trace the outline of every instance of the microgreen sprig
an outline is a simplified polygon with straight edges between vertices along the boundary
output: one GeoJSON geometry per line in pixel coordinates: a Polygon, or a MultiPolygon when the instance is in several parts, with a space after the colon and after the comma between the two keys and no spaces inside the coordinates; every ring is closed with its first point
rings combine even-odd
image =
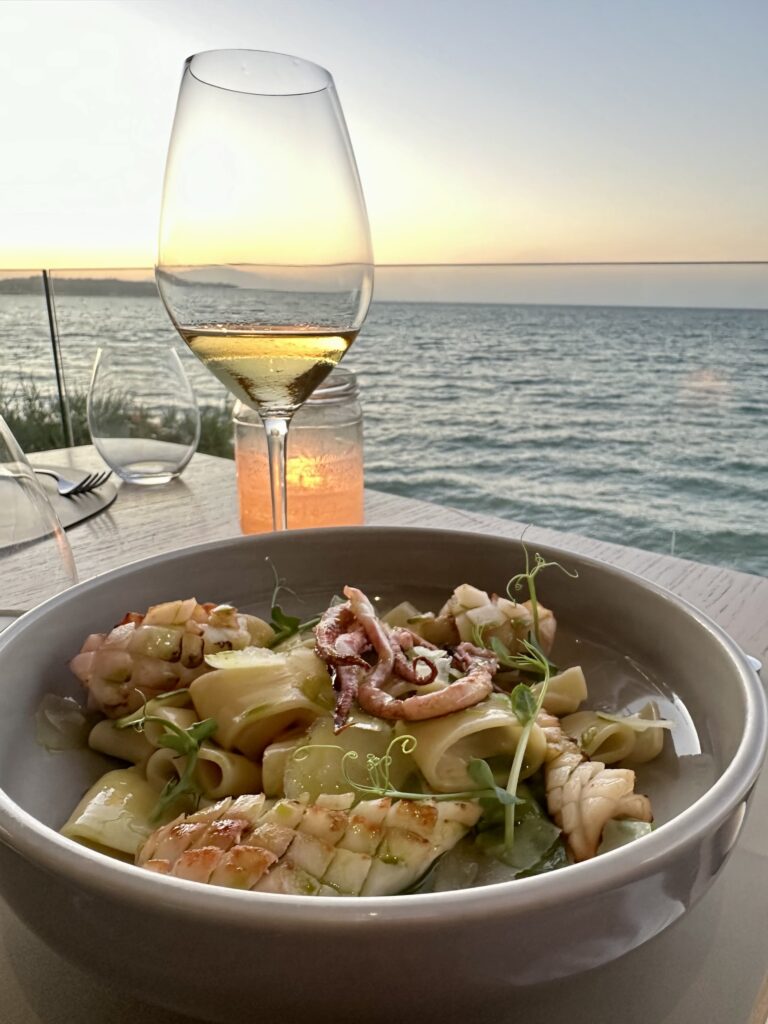
{"type": "Polygon", "coordinates": [[[536,587],[536,577],[544,568],[555,567],[571,578],[578,578],[578,573],[573,570],[568,570],[557,561],[547,561],[539,552],[535,553],[532,567],[529,551],[525,543],[522,543],[525,560],[525,571],[514,576],[509,580],[506,590],[508,597],[517,604],[516,593],[520,592],[527,586],[530,601],[533,624],[533,641],[540,649],[539,614],[536,587]]]}
{"type": "MultiPolygon", "coordinates": [[[[118,729],[134,728],[138,732],[143,732],[147,723],[156,723],[164,729],[157,741],[158,747],[171,749],[185,759],[184,769],[177,781],[170,779],[163,789],[151,815],[152,822],[159,821],[170,806],[182,797],[190,796],[196,807],[199,802],[202,792],[195,778],[195,771],[202,743],[213,735],[218,727],[216,719],[208,718],[194,723],[186,729],[164,717],[147,713],[147,703],[145,699],[141,714],[133,713],[115,721],[114,727],[118,729]]],[[[168,699],[171,694],[163,694],[154,700],[168,699]]]]}
{"type": "Polygon", "coordinates": [[[268,563],[273,574],[275,583],[270,603],[271,607],[270,613],[271,615],[270,624],[275,631],[275,635],[266,646],[273,648],[292,636],[315,626],[320,620],[320,615],[303,622],[299,617],[287,615],[278,602],[280,593],[284,592],[296,596],[294,591],[286,585],[285,579],[281,578],[271,560],[267,558],[268,563]]]}
{"type": "Polygon", "coordinates": [[[333,744],[306,745],[296,749],[291,757],[298,761],[305,760],[315,750],[334,750],[342,753],[341,770],[345,782],[356,792],[371,798],[389,797],[395,799],[444,801],[494,798],[507,805],[519,802],[516,797],[495,784],[491,770],[487,763],[479,759],[473,759],[468,766],[470,776],[485,788],[446,793],[416,792],[401,791],[391,784],[390,771],[393,761],[393,753],[398,745],[403,754],[411,754],[417,746],[417,739],[408,733],[392,739],[383,755],[379,756],[371,753],[365,754],[365,760],[368,783],[353,779],[348,767],[360,758],[358,752],[353,750],[345,751],[343,747],[333,744]]]}
{"type": "MultiPolygon", "coordinates": [[[[528,685],[522,683],[515,687],[509,696],[511,708],[523,727],[516,749],[506,788],[508,794],[516,796],[523,763],[529,740],[538,715],[542,708],[550,677],[549,661],[542,655],[539,663],[543,678],[537,698],[528,685]]],[[[513,848],[515,823],[513,807],[505,806],[504,846],[505,856],[510,856],[513,848]]],[[[530,645],[532,651],[537,650],[530,645]]]]}
{"type": "Polygon", "coordinates": [[[515,715],[523,726],[527,725],[530,721],[534,720],[538,712],[538,703],[537,698],[530,686],[521,682],[513,689],[509,695],[510,704],[515,715]]]}
{"type": "Polygon", "coordinates": [[[542,665],[545,661],[549,665],[550,673],[557,671],[557,666],[547,659],[540,647],[536,644],[532,631],[527,639],[519,641],[523,649],[514,654],[502,640],[495,636],[488,639],[486,633],[489,627],[475,625],[472,629],[472,642],[475,646],[491,650],[502,667],[533,675],[543,675],[542,665]]]}
{"type": "Polygon", "coordinates": [[[548,666],[550,674],[557,671],[557,666],[549,660],[536,643],[531,632],[528,638],[520,641],[523,650],[513,654],[503,642],[496,637],[491,638],[490,647],[503,667],[538,676],[543,677],[544,673],[544,665],[548,666]]]}
{"type": "MultiPolygon", "coordinates": [[[[539,627],[539,608],[536,587],[536,577],[545,568],[556,567],[571,578],[578,578],[578,573],[567,569],[558,562],[548,561],[539,553],[535,553],[532,564],[528,547],[522,543],[525,560],[525,571],[514,576],[509,580],[506,590],[509,598],[517,603],[517,596],[527,585],[532,617],[532,628],[528,638],[521,642],[523,650],[515,655],[511,654],[500,641],[492,642],[492,648],[503,665],[536,675],[540,675],[542,680],[537,698],[526,684],[519,684],[509,695],[511,707],[523,727],[516,749],[506,789],[510,795],[516,795],[528,742],[536,720],[541,710],[554,666],[542,651],[539,627]]],[[[514,810],[507,805],[505,813],[504,847],[506,856],[510,856],[514,845],[514,810]]]]}
{"type": "Polygon", "coordinates": [[[487,644],[485,634],[487,629],[487,625],[472,624],[471,639],[474,645],[479,648],[486,648],[487,644]]]}

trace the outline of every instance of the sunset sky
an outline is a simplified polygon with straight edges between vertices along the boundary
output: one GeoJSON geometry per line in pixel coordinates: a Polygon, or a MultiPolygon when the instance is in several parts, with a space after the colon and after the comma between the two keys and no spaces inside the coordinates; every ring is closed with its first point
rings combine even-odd
{"type": "Polygon", "coordinates": [[[376,260],[381,263],[633,260],[768,260],[768,133],[766,127],[768,4],[763,0],[366,0],[128,0],[124,2],[8,2],[0,3],[0,139],[0,268],[146,266],[154,262],[163,167],[183,59],[199,50],[235,46],[293,53],[325,65],[334,76],[352,137],[369,210],[376,260]]]}

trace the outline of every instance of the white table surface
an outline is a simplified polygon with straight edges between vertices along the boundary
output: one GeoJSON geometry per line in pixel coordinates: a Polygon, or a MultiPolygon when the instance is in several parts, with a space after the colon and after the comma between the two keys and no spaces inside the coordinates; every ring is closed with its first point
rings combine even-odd
{"type": "MultiPolygon", "coordinates": [[[[765,1024],[768,1017],[768,782],[765,775],[757,785],[746,826],[731,858],[710,891],[692,911],[656,939],[605,968],[543,987],[518,990],[504,1017],[491,1019],[478,1008],[477,1024],[548,1024],[552,1021],[587,1024],[765,1024]]],[[[71,529],[69,535],[82,579],[125,562],[200,541],[239,534],[233,462],[197,455],[180,481],[157,490],[122,486],[116,503],[104,513],[71,529]]],[[[0,901],[0,1024],[181,1024],[189,1018],[138,1003],[111,986],[108,979],[94,980],[50,951],[0,901]]],[[[768,665],[768,579],[544,529],[530,528],[526,539],[587,553],[641,574],[690,600],[724,627],[744,648],[768,665]]],[[[449,528],[519,537],[524,524],[368,491],[366,498],[366,522],[373,525],[402,525],[449,528]]],[[[102,465],[92,447],[37,454],[32,461],[90,470],[102,465]]],[[[564,906],[563,928],[567,930],[567,910],[564,906]]]]}

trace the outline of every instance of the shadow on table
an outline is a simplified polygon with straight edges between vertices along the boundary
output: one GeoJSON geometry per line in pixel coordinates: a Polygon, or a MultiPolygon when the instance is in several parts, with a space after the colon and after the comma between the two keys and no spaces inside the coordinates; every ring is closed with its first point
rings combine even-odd
{"type": "MultiPolygon", "coordinates": [[[[615,1020],[625,1024],[674,1024],[706,1018],[690,1016],[696,1001],[689,998],[700,976],[713,968],[707,961],[721,915],[724,888],[721,880],[696,908],[656,939],[608,967],[570,979],[510,992],[508,1011],[492,1016],[480,1008],[472,1015],[474,1024],[549,1024],[566,1016],[571,1024],[606,1024],[615,1020]],[[684,998],[683,1016],[675,1013],[676,1006],[684,998]]],[[[192,1018],[137,1002],[111,985],[100,984],[50,951],[10,914],[4,921],[3,937],[10,968],[32,1014],[3,1020],[4,1024],[128,1024],[189,1024],[192,1018]]],[[[394,1014],[401,1023],[412,1020],[427,1024],[471,1024],[467,1015],[447,1006],[430,1022],[413,1007],[398,1006],[394,1014]]],[[[328,1021],[343,1019],[343,981],[336,981],[339,1014],[328,1021]]],[[[254,1020],[264,1024],[290,1024],[284,1021],[265,1021],[258,1013],[258,993],[254,994],[254,1020]]],[[[308,1016],[317,1024],[326,1022],[308,1009],[308,1016]]],[[[567,908],[563,908],[563,928],[567,930],[567,908]]]]}

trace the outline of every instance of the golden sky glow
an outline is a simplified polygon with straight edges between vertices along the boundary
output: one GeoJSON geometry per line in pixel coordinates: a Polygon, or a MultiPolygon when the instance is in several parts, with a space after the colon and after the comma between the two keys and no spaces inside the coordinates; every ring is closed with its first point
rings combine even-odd
{"type": "Polygon", "coordinates": [[[768,75],[762,42],[768,35],[768,5],[745,0],[736,19],[730,5],[709,0],[623,4],[481,0],[471,3],[339,0],[321,5],[310,0],[102,2],[0,3],[0,81],[5,99],[0,117],[4,154],[0,167],[0,267],[148,265],[155,260],[162,174],[183,59],[190,53],[214,47],[248,46],[296,53],[327,66],[336,78],[369,208],[375,258],[382,263],[597,260],[727,260],[768,258],[768,144],[761,130],[768,75]]]}

